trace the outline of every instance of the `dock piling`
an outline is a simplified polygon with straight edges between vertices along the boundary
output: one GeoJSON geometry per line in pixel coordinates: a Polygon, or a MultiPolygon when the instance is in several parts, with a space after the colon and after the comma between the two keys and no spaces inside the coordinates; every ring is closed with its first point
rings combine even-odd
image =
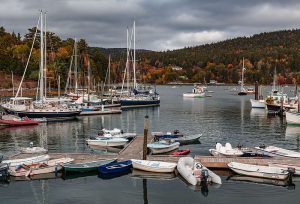
{"type": "Polygon", "coordinates": [[[148,127],[148,115],[146,115],[144,119],[144,133],[143,148],[143,160],[146,160],[147,154],[147,143],[148,127]]]}

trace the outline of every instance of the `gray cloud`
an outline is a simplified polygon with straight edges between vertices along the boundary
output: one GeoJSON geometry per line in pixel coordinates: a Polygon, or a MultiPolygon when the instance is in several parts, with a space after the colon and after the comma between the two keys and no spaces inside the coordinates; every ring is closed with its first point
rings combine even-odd
{"type": "Polygon", "coordinates": [[[286,29],[299,28],[300,24],[300,2],[295,0],[268,0],[264,1],[254,0],[212,0],[208,1],[202,0],[83,0],[0,0],[1,5],[0,10],[0,25],[2,25],[9,31],[13,31],[25,34],[28,28],[35,26],[39,15],[39,9],[43,9],[47,11],[47,28],[63,38],[74,37],[81,38],[85,38],[90,46],[109,47],[126,47],[126,30],[127,26],[131,27],[134,19],[136,20],[137,40],[137,48],[157,50],[175,49],[190,46],[219,41],[239,36],[248,36],[258,33],[286,29]]]}

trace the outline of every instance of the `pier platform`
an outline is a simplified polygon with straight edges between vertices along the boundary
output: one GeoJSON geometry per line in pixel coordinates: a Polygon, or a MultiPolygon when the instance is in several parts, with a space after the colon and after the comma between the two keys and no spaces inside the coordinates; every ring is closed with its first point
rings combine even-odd
{"type": "MultiPolygon", "coordinates": [[[[81,153],[49,153],[49,157],[53,158],[70,157],[75,159],[74,163],[80,163],[93,161],[103,159],[111,159],[115,158],[121,161],[132,159],[142,159],[143,149],[143,136],[137,136],[129,142],[119,153],[103,154],[81,153]]],[[[226,157],[219,157],[209,156],[195,155],[194,158],[197,162],[201,162],[205,166],[208,168],[217,169],[228,169],[227,164],[231,162],[237,162],[249,164],[262,165],[266,166],[270,163],[285,164],[291,164],[296,166],[300,166],[300,160],[298,159],[279,157],[265,158],[267,157],[234,157],[230,158],[226,157]]],[[[163,155],[147,155],[147,159],[156,161],[173,162],[177,163],[180,157],[181,156],[163,155]]],[[[31,154],[17,154],[9,159],[17,159],[29,157],[36,156],[31,154]]],[[[151,143],[154,137],[149,135],[147,138],[147,143],[151,143]]]]}

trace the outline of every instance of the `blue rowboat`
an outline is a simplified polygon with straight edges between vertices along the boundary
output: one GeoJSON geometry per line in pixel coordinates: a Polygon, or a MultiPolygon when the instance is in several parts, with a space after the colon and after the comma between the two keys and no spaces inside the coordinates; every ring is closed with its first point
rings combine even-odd
{"type": "Polygon", "coordinates": [[[131,166],[132,168],[132,164],[131,160],[126,160],[121,162],[113,163],[102,165],[98,167],[98,172],[101,174],[108,174],[124,172],[130,170],[131,166]]]}

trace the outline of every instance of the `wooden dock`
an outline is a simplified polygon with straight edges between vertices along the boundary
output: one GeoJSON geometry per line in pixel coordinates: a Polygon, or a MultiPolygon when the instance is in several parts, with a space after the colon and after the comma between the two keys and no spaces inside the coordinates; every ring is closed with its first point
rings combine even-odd
{"type": "MultiPolygon", "coordinates": [[[[110,159],[115,158],[120,161],[132,159],[142,159],[143,149],[143,136],[137,136],[129,143],[117,154],[102,154],[80,153],[49,153],[50,158],[54,158],[69,157],[74,158],[76,163],[88,162],[103,159],[110,159]]],[[[197,155],[193,157],[196,161],[200,162],[205,166],[209,168],[216,169],[228,169],[227,163],[232,162],[237,162],[249,164],[263,165],[267,166],[269,162],[270,163],[287,164],[292,164],[296,166],[300,166],[300,160],[298,159],[285,158],[281,157],[276,158],[248,157],[236,157],[230,158],[226,157],[222,157],[206,156],[197,155]]],[[[173,162],[177,163],[180,156],[162,155],[147,155],[147,159],[156,161],[173,162]]],[[[10,158],[13,159],[30,157],[36,155],[20,154],[10,158]]],[[[147,143],[151,143],[153,136],[147,136],[147,143]]]]}
{"type": "Polygon", "coordinates": [[[96,115],[100,115],[115,114],[121,114],[122,112],[122,111],[119,107],[118,109],[110,108],[112,109],[108,109],[96,111],[91,111],[81,112],[79,116],[85,116],[96,115]]]}

